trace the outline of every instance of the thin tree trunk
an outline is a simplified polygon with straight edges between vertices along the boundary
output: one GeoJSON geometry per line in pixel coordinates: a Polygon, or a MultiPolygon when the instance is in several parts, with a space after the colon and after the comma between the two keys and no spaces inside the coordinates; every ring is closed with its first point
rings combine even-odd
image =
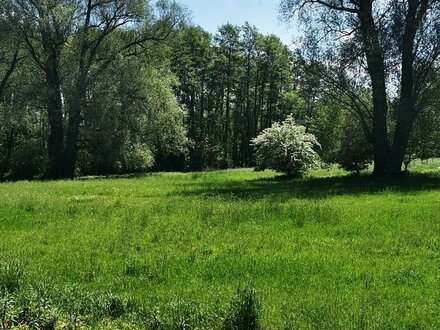
{"type": "Polygon", "coordinates": [[[229,48],[228,55],[228,72],[226,92],[226,103],[225,124],[224,139],[223,152],[223,156],[224,166],[227,167],[229,166],[229,151],[230,129],[230,102],[231,86],[231,82],[232,76],[231,78],[232,70],[231,66],[232,64],[232,59],[231,61],[232,53],[231,55],[232,50],[230,49],[229,48]]]}
{"type": "Polygon", "coordinates": [[[12,59],[10,64],[1,81],[0,82],[0,100],[1,100],[5,91],[8,81],[12,75],[17,65],[20,60],[19,56],[19,51],[18,46],[15,52],[12,59]]]}
{"type": "Polygon", "coordinates": [[[86,80],[84,77],[80,77],[77,82],[76,87],[76,92],[70,100],[69,105],[69,117],[68,124],[65,147],[65,161],[66,165],[65,168],[64,177],[69,178],[74,178],[77,159],[79,131],[81,119],[81,115],[82,105],[86,98],[86,80]]]}
{"type": "Polygon", "coordinates": [[[200,98],[199,121],[199,130],[200,152],[201,154],[200,159],[201,164],[200,165],[203,169],[205,166],[205,122],[204,118],[205,114],[205,80],[203,77],[201,84],[200,98]]]}
{"type": "Polygon", "coordinates": [[[14,145],[15,139],[14,130],[15,129],[11,128],[6,137],[4,143],[5,146],[4,151],[4,156],[2,160],[0,162],[0,182],[3,178],[4,174],[7,173],[10,168],[10,162],[14,145]]]}
{"type": "Polygon", "coordinates": [[[48,141],[48,149],[49,163],[47,176],[52,179],[59,179],[64,177],[65,166],[64,159],[64,138],[63,115],[61,84],[57,70],[52,64],[52,68],[48,70],[46,77],[47,89],[47,108],[50,131],[48,141]]]}

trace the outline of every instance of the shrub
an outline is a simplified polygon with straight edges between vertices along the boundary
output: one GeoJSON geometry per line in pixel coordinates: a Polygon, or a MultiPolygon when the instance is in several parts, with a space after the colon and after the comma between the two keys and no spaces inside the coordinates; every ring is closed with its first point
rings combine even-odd
{"type": "Polygon", "coordinates": [[[122,172],[127,173],[144,172],[151,168],[154,162],[154,155],[146,144],[138,143],[126,143],[123,149],[122,162],[122,172]]]}
{"type": "Polygon", "coordinates": [[[291,114],[282,124],[276,123],[271,127],[266,129],[256,138],[250,141],[255,150],[256,170],[261,170],[270,169],[284,173],[289,176],[300,176],[312,168],[316,167],[319,163],[320,158],[313,148],[321,146],[314,135],[306,132],[305,126],[296,125],[291,114]]]}
{"type": "Polygon", "coordinates": [[[121,297],[110,292],[100,293],[93,298],[94,304],[93,308],[93,312],[96,318],[101,319],[108,318],[113,319],[117,319],[121,317],[125,314],[133,310],[135,306],[132,300],[121,297]]]}
{"type": "Polygon", "coordinates": [[[360,125],[354,120],[347,119],[345,123],[340,148],[336,156],[336,161],[342,169],[359,174],[361,170],[367,169],[372,162],[373,156],[373,151],[372,146],[367,139],[360,125]]]}
{"type": "Polygon", "coordinates": [[[223,330],[256,330],[260,328],[259,321],[259,316],[260,306],[258,301],[255,296],[255,289],[249,286],[242,291],[239,291],[236,295],[231,301],[229,309],[223,324],[223,330]]]}

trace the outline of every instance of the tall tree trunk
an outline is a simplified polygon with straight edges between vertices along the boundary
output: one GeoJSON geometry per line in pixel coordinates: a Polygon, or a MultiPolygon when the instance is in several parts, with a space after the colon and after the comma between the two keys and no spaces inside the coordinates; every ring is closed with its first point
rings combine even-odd
{"type": "Polygon", "coordinates": [[[245,166],[249,166],[251,157],[251,149],[249,148],[249,144],[252,138],[253,138],[252,133],[252,127],[254,119],[253,118],[253,114],[251,110],[251,92],[250,94],[251,86],[251,56],[248,52],[247,58],[246,79],[246,110],[244,118],[245,131],[244,138],[242,138],[242,150],[243,154],[244,162],[243,162],[245,166]]]}
{"type": "Polygon", "coordinates": [[[266,128],[264,124],[264,102],[266,94],[266,90],[267,72],[267,67],[265,67],[261,77],[260,87],[259,94],[259,103],[258,107],[259,111],[259,119],[260,125],[259,130],[261,131],[265,129],[266,128]]]}
{"type": "Polygon", "coordinates": [[[401,90],[398,110],[397,115],[397,120],[392,147],[391,151],[390,170],[393,173],[400,173],[402,170],[402,166],[406,152],[414,122],[416,118],[416,104],[414,92],[414,45],[417,28],[421,18],[426,12],[427,1],[422,1],[420,5],[415,2],[409,1],[405,22],[405,29],[402,40],[402,61],[401,90]]]}
{"type": "Polygon", "coordinates": [[[228,51],[228,74],[227,78],[226,97],[226,103],[225,122],[225,126],[223,148],[223,159],[224,163],[223,165],[227,168],[229,165],[229,151],[230,129],[230,102],[232,71],[232,58],[231,60],[232,55],[232,51],[230,48],[228,51]]]}
{"type": "Polygon", "coordinates": [[[66,136],[65,151],[65,163],[66,163],[64,175],[67,178],[74,178],[77,159],[79,131],[81,119],[81,112],[83,104],[86,98],[86,80],[84,77],[80,77],[77,82],[75,92],[71,99],[69,101],[69,114],[67,132],[66,136]]]}
{"type": "Polygon", "coordinates": [[[47,95],[47,108],[50,131],[48,141],[48,149],[49,163],[47,176],[52,179],[59,179],[64,177],[65,166],[64,159],[64,138],[63,115],[62,97],[61,88],[61,83],[57,68],[56,60],[52,59],[46,73],[47,95]]]}
{"type": "Polygon", "coordinates": [[[258,67],[256,70],[256,74],[254,86],[254,93],[253,108],[253,112],[252,116],[253,118],[252,137],[256,137],[258,132],[258,104],[259,96],[258,91],[259,93],[258,82],[259,76],[258,67]]]}
{"type": "Polygon", "coordinates": [[[31,41],[25,37],[29,50],[31,56],[35,62],[43,71],[45,76],[47,92],[46,99],[46,105],[47,109],[49,126],[48,149],[49,164],[47,170],[47,177],[51,179],[60,179],[65,177],[65,170],[64,125],[64,118],[61,79],[60,60],[63,43],[63,37],[59,30],[52,30],[53,18],[48,11],[45,3],[41,4],[35,5],[40,14],[40,30],[41,44],[44,55],[38,55],[38,51],[36,51],[31,41]]]}
{"type": "Polygon", "coordinates": [[[4,175],[10,168],[10,162],[14,145],[15,139],[14,130],[15,129],[11,128],[4,140],[4,151],[3,149],[4,154],[3,159],[0,160],[0,181],[4,179],[4,175]]]}
{"type": "Polygon", "coordinates": [[[229,81],[228,84],[226,94],[226,101],[225,122],[224,138],[223,145],[223,156],[224,166],[228,168],[229,158],[229,144],[230,136],[229,138],[230,128],[230,90],[229,81]]]}
{"type": "Polygon", "coordinates": [[[389,163],[388,159],[390,150],[388,138],[387,121],[388,106],[387,103],[385,74],[384,53],[380,43],[378,34],[372,14],[372,0],[361,0],[359,4],[359,10],[358,14],[360,21],[360,27],[367,60],[369,74],[371,78],[373,99],[373,133],[374,155],[374,174],[379,175],[389,173],[389,163]]]}
{"type": "Polygon", "coordinates": [[[200,92],[200,96],[199,123],[199,130],[200,152],[200,164],[204,169],[205,167],[205,142],[206,144],[205,137],[205,125],[206,125],[204,117],[205,117],[205,80],[204,75],[201,82],[200,92]]]}
{"type": "Polygon", "coordinates": [[[398,109],[399,113],[397,117],[397,122],[392,145],[390,157],[390,172],[397,174],[402,172],[402,167],[403,163],[406,153],[411,133],[414,123],[416,117],[415,112],[415,107],[412,103],[412,100],[401,98],[400,104],[398,109]]]}

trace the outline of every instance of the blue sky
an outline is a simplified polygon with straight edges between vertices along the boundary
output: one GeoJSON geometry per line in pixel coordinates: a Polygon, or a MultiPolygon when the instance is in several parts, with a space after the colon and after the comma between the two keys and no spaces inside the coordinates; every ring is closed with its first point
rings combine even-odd
{"type": "Polygon", "coordinates": [[[215,33],[218,26],[228,22],[237,25],[242,25],[246,21],[255,26],[264,34],[276,34],[286,44],[290,45],[292,43],[293,29],[288,27],[285,23],[281,23],[278,18],[279,0],[180,0],[192,13],[192,21],[195,25],[199,25],[211,33],[215,33]]]}

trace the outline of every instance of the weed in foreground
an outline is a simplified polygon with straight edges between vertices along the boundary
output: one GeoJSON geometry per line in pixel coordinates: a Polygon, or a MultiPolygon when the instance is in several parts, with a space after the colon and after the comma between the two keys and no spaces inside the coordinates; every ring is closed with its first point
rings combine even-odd
{"type": "Polygon", "coordinates": [[[0,261],[0,290],[5,291],[9,293],[13,293],[20,289],[20,281],[24,273],[24,268],[25,268],[23,263],[14,259],[10,261],[0,261]]]}
{"type": "Polygon", "coordinates": [[[255,330],[260,329],[259,320],[260,308],[260,304],[256,297],[256,293],[255,289],[251,286],[247,286],[244,290],[238,291],[234,298],[230,301],[230,306],[223,324],[223,330],[255,330]]]}

